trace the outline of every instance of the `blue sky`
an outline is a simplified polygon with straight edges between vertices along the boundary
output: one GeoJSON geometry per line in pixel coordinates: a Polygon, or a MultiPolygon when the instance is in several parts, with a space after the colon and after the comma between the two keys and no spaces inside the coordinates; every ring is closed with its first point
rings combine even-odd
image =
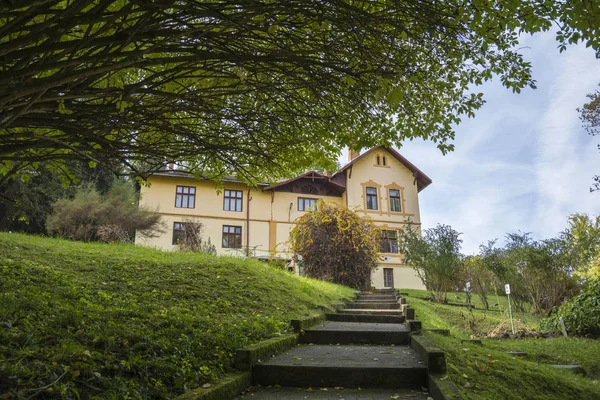
{"type": "Polygon", "coordinates": [[[553,33],[547,33],[521,39],[521,53],[532,63],[537,90],[526,89],[517,95],[502,86],[498,79],[476,89],[488,101],[473,119],[466,119],[456,128],[455,151],[443,156],[433,143],[417,140],[407,143],[397,150],[433,179],[433,184],[420,193],[421,216],[424,228],[430,228],[439,223],[448,224],[463,234],[463,253],[469,254],[477,253],[480,243],[496,238],[503,244],[506,233],[519,231],[532,233],[533,237],[540,239],[554,236],[565,228],[567,216],[575,212],[598,214],[600,207],[600,192],[589,193],[593,175],[600,174],[600,153],[596,146],[600,139],[589,136],[582,127],[576,109],[586,102],[586,94],[593,92],[600,82],[600,60],[595,59],[594,52],[583,45],[570,47],[560,55],[553,33]]]}

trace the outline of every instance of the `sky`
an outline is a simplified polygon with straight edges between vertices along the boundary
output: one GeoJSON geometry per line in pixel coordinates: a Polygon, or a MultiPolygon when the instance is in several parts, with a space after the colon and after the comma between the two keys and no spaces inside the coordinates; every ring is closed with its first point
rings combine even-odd
{"type": "MultiPolygon", "coordinates": [[[[495,239],[503,246],[507,232],[530,232],[534,239],[543,239],[553,237],[566,228],[568,215],[577,212],[595,215],[600,213],[600,192],[589,193],[594,174],[600,175],[600,152],[597,147],[600,137],[595,138],[585,133],[577,109],[587,102],[586,95],[597,89],[600,82],[600,60],[596,59],[593,51],[583,45],[572,46],[560,54],[552,32],[522,38],[520,51],[532,65],[537,89],[525,89],[519,95],[503,87],[498,79],[477,88],[476,92],[483,92],[487,102],[476,114],[475,118],[465,119],[456,128],[455,151],[443,156],[434,143],[417,140],[405,143],[398,151],[432,179],[433,183],[419,194],[420,210],[423,229],[431,228],[438,224],[446,224],[461,233],[463,254],[478,254],[480,244],[495,239]]],[[[348,160],[345,153],[339,160],[348,160]]]]}

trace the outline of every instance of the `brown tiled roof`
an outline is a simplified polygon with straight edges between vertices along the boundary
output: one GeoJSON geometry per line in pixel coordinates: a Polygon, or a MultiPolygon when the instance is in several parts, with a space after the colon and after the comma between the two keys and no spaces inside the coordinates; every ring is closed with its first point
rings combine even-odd
{"type": "Polygon", "coordinates": [[[321,182],[325,184],[330,185],[342,192],[346,190],[345,186],[339,184],[331,181],[329,177],[316,171],[309,171],[293,178],[281,181],[273,185],[263,188],[263,191],[272,190],[279,187],[284,186],[297,180],[304,179],[310,179],[321,182]]]}

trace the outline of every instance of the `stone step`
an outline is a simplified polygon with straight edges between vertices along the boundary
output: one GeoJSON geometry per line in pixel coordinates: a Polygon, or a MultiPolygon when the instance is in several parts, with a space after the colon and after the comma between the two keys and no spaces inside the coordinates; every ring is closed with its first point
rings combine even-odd
{"type": "Polygon", "coordinates": [[[342,346],[320,345],[301,345],[265,362],[254,365],[252,372],[254,384],[302,387],[393,388],[416,389],[427,386],[427,369],[415,351],[410,346],[366,346],[346,345],[342,346]]]}
{"type": "Polygon", "coordinates": [[[300,343],[327,344],[363,344],[386,345],[408,345],[410,342],[410,329],[409,325],[389,323],[366,323],[329,321],[324,325],[314,329],[306,330],[300,337],[300,343]]]}
{"type": "Polygon", "coordinates": [[[353,303],[352,303],[347,306],[348,308],[361,309],[400,309],[400,304],[396,302],[362,302],[358,301],[353,303]]]}
{"type": "Polygon", "coordinates": [[[427,400],[428,395],[421,390],[399,389],[390,389],[370,388],[352,389],[341,387],[336,388],[298,387],[268,387],[256,386],[248,389],[247,392],[235,398],[235,400],[249,399],[256,400],[276,400],[280,399],[293,400],[317,400],[326,399],[363,400],[367,399],[374,400],[405,399],[410,400],[427,400]]]}
{"type": "Polygon", "coordinates": [[[384,315],[362,314],[336,313],[330,313],[326,314],[327,321],[352,322],[377,323],[392,323],[401,324],[405,322],[405,318],[404,315],[384,315]]]}
{"type": "Polygon", "coordinates": [[[383,315],[401,316],[403,315],[400,310],[386,309],[365,309],[345,308],[347,309],[342,309],[337,312],[343,314],[350,314],[383,315]]]}
{"type": "Polygon", "coordinates": [[[393,295],[361,295],[357,298],[360,300],[387,300],[394,301],[398,298],[397,297],[393,295]]]}
{"type": "Polygon", "coordinates": [[[398,292],[393,288],[385,288],[383,289],[377,289],[375,290],[370,292],[370,293],[377,294],[395,294],[398,292]]]}
{"type": "Polygon", "coordinates": [[[400,303],[400,301],[396,300],[377,300],[363,299],[359,299],[354,301],[356,303],[364,304],[377,303],[400,303]]]}

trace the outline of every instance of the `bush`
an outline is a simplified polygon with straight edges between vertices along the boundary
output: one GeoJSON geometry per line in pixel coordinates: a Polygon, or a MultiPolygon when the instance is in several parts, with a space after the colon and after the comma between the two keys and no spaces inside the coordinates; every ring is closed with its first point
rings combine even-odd
{"type": "Polygon", "coordinates": [[[187,251],[205,253],[213,255],[217,255],[216,247],[211,242],[210,238],[205,241],[202,236],[202,234],[204,227],[202,223],[198,221],[194,221],[189,219],[185,219],[182,224],[182,228],[179,234],[177,243],[180,250],[187,251]]]}
{"type": "Polygon", "coordinates": [[[327,202],[319,201],[316,209],[302,216],[291,231],[290,238],[292,249],[295,253],[301,255],[305,274],[314,278],[337,283],[359,289],[364,289],[370,286],[371,272],[377,265],[381,231],[368,217],[362,217],[346,207],[327,202]]]}
{"type": "Polygon", "coordinates": [[[462,263],[459,244],[463,242],[459,237],[460,233],[454,230],[450,226],[438,224],[435,228],[425,230],[422,238],[413,224],[409,224],[404,230],[399,246],[405,257],[405,262],[413,267],[423,283],[433,296],[434,301],[441,303],[447,301],[447,292],[454,290],[461,279],[462,263]]]}
{"type": "Polygon", "coordinates": [[[517,310],[524,311],[524,306],[527,301],[532,305],[536,314],[547,315],[553,307],[558,306],[566,298],[577,292],[576,280],[571,275],[571,267],[564,242],[558,239],[552,239],[537,241],[530,238],[528,233],[507,234],[507,244],[502,256],[502,267],[495,272],[500,281],[511,284],[511,297],[517,310]]]}
{"type": "Polygon", "coordinates": [[[159,214],[143,207],[138,207],[137,195],[132,184],[128,182],[115,181],[107,193],[102,196],[92,185],[86,185],[79,188],[72,199],[62,199],[53,204],[53,214],[46,220],[46,227],[49,233],[54,233],[63,238],[72,240],[114,242],[131,241],[136,231],[145,236],[152,237],[163,230],[159,214]]]}
{"type": "Polygon", "coordinates": [[[556,331],[560,330],[560,318],[562,318],[567,331],[573,333],[580,335],[591,334],[595,336],[600,336],[600,278],[597,278],[589,284],[583,292],[569,301],[564,302],[551,317],[547,318],[542,321],[542,329],[556,331]]]}
{"type": "Polygon", "coordinates": [[[463,261],[463,278],[465,282],[469,281],[471,285],[470,289],[472,292],[477,294],[481,301],[485,310],[489,309],[489,304],[487,296],[491,288],[489,284],[493,282],[492,278],[492,274],[485,264],[485,258],[479,255],[475,255],[473,256],[467,256],[463,261]]]}

